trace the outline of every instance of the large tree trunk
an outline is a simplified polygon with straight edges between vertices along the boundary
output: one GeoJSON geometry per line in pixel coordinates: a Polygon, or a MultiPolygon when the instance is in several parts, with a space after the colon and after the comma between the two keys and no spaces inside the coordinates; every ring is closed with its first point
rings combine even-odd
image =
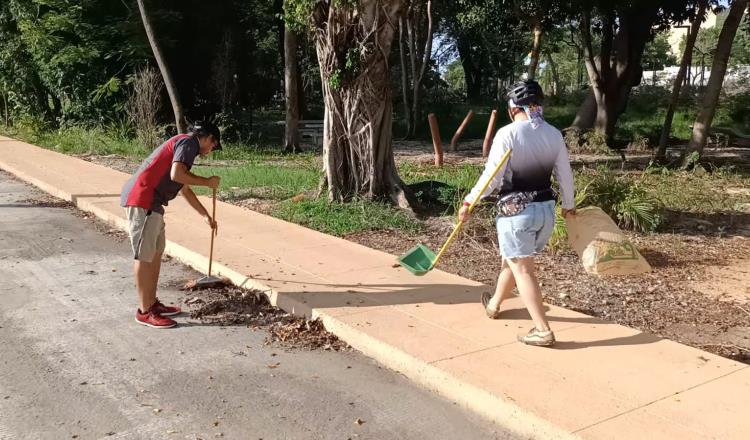
{"type": "Polygon", "coordinates": [[[593,128],[605,134],[607,139],[611,143],[614,137],[617,120],[624,111],[632,88],[640,83],[642,75],[641,59],[653,25],[657,17],[658,9],[654,8],[646,10],[641,9],[620,10],[616,21],[614,11],[605,11],[602,20],[602,31],[600,55],[598,59],[594,58],[590,28],[590,12],[586,11],[582,14],[581,32],[586,54],[586,66],[592,88],[591,93],[594,103],[584,102],[572,127],[582,129],[593,128]],[[618,26],[618,32],[614,35],[615,22],[618,26]]]}
{"type": "Polygon", "coordinates": [[[707,1],[701,1],[698,6],[695,17],[692,22],[687,36],[685,48],[682,57],[679,69],[673,84],[673,89],[669,106],[667,110],[656,156],[656,160],[663,161],[666,159],[666,151],[672,125],[673,119],[683,84],[684,84],[688,67],[691,63],[693,50],[705,13],[707,5],[707,1]]]}
{"type": "Polygon", "coordinates": [[[427,24],[424,47],[421,62],[417,69],[414,69],[414,74],[412,88],[413,93],[411,118],[412,116],[410,137],[414,136],[416,127],[418,122],[422,117],[421,105],[422,85],[427,68],[431,58],[433,36],[432,1],[427,0],[426,5],[427,24]]]}
{"type": "Polygon", "coordinates": [[[144,5],[144,0],[137,0],[138,5],[141,17],[150,45],[159,68],[169,95],[175,119],[176,127],[179,133],[185,133],[187,129],[182,106],[178,91],[172,77],[168,66],[156,38],[147,12],[144,5]]]}
{"type": "Polygon", "coordinates": [[[536,75],[537,68],[539,63],[541,46],[542,32],[541,23],[537,21],[534,23],[533,30],[533,42],[530,62],[528,68],[528,79],[531,80],[535,79],[536,75]]]}
{"type": "Polygon", "coordinates": [[[578,130],[585,130],[593,128],[597,113],[597,101],[592,90],[590,90],[585,99],[579,108],[571,127],[578,130]]]}
{"type": "Polygon", "coordinates": [[[467,101],[472,102],[476,102],[480,100],[481,96],[482,76],[481,61],[471,47],[471,41],[464,37],[459,36],[457,39],[457,47],[464,72],[466,87],[466,93],[467,101]]]}
{"type": "Polygon", "coordinates": [[[547,58],[550,69],[551,83],[551,89],[550,96],[557,97],[560,93],[560,80],[558,72],[557,66],[553,58],[551,53],[547,53],[547,58]]]}
{"type": "Polygon", "coordinates": [[[7,94],[5,90],[3,90],[2,93],[3,102],[4,114],[4,123],[5,127],[9,127],[10,126],[9,113],[7,94]]]}
{"type": "Polygon", "coordinates": [[[343,2],[317,2],[313,18],[316,25],[315,41],[320,67],[325,104],[324,131],[324,184],[330,201],[345,201],[358,197],[374,200],[386,200],[405,208],[409,207],[403,184],[398,175],[392,148],[392,106],[388,59],[404,0],[361,0],[353,5],[343,2]],[[351,63],[353,50],[357,57],[351,63]]]}
{"type": "Polygon", "coordinates": [[[298,45],[298,37],[294,31],[287,26],[285,29],[284,44],[285,74],[285,94],[286,114],[285,137],[285,151],[294,153],[300,151],[299,121],[300,115],[299,86],[298,81],[299,75],[297,51],[298,45]]]}
{"type": "Polygon", "coordinates": [[[749,0],[733,0],[728,15],[721,30],[710,73],[709,81],[704,94],[701,109],[694,123],[692,136],[683,156],[683,166],[688,168],[693,162],[693,153],[697,153],[698,157],[702,155],[716,109],[734,39],[745,9],[749,0]]]}
{"type": "Polygon", "coordinates": [[[432,0],[424,2],[425,10],[420,9],[421,2],[412,2],[407,11],[399,22],[399,45],[403,100],[406,128],[407,126],[406,138],[413,138],[417,127],[422,119],[421,98],[423,93],[422,88],[424,77],[431,58],[433,38],[432,0]],[[421,23],[423,12],[426,17],[426,23],[421,23]],[[408,50],[408,67],[404,44],[408,50]],[[424,36],[420,33],[423,28],[425,29],[424,36]],[[425,44],[420,44],[423,37],[425,44]],[[406,30],[406,40],[404,36],[404,30],[406,30]]]}
{"type": "Polygon", "coordinates": [[[406,129],[405,137],[410,137],[413,132],[412,127],[412,120],[411,107],[409,101],[409,74],[407,68],[406,57],[404,47],[406,43],[404,36],[405,19],[402,16],[399,20],[399,42],[400,64],[402,88],[402,101],[404,109],[404,122],[406,129]]]}

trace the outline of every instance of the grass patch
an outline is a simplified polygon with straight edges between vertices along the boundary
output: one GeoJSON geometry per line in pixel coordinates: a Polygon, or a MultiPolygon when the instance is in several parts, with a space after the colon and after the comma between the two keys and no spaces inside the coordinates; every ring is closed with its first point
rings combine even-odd
{"type": "MultiPolygon", "coordinates": [[[[276,200],[282,200],[317,187],[320,176],[320,171],[312,167],[299,167],[260,163],[249,163],[234,167],[194,167],[193,171],[197,174],[205,177],[215,175],[221,177],[220,191],[228,193],[230,197],[237,198],[241,196],[245,198],[249,197],[276,200]]],[[[200,194],[209,194],[209,189],[202,187],[195,187],[196,192],[200,194]]]]}
{"type": "Polygon", "coordinates": [[[474,186],[483,169],[483,166],[470,164],[445,165],[442,167],[436,167],[431,164],[423,164],[403,161],[399,165],[399,172],[401,177],[405,183],[410,184],[428,180],[433,180],[442,182],[462,190],[467,190],[474,186]]]}
{"type": "Polygon", "coordinates": [[[448,165],[438,168],[428,164],[421,164],[410,162],[401,162],[399,165],[399,173],[404,182],[411,185],[421,182],[430,181],[435,181],[444,183],[448,186],[440,191],[438,199],[442,204],[453,206],[453,211],[457,210],[463,199],[468,192],[475,184],[479,178],[484,166],[470,164],[448,165]]]}
{"type": "Polygon", "coordinates": [[[117,155],[136,158],[143,158],[150,153],[138,141],[101,128],[66,127],[55,130],[45,130],[22,126],[20,127],[2,127],[2,134],[11,137],[45,148],[66,154],[75,155],[91,154],[102,155],[117,155]]]}
{"type": "Polygon", "coordinates": [[[397,229],[409,232],[418,232],[421,228],[420,224],[406,213],[386,204],[358,200],[346,204],[338,203],[330,203],[324,198],[309,199],[296,202],[289,200],[283,202],[278,205],[273,213],[276,217],[326,233],[337,236],[343,236],[351,233],[365,231],[391,229],[397,229]]]}
{"type": "Polygon", "coordinates": [[[724,213],[736,211],[738,204],[750,203],[750,196],[736,190],[740,189],[750,190],[747,176],[730,171],[722,170],[713,173],[697,172],[683,172],[644,173],[639,179],[642,188],[661,200],[661,201],[668,210],[698,214],[711,214],[724,213]]]}
{"type": "Polygon", "coordinates": [[[268,144],[253,144],[230,142],[222,142],[223,150],[213,152],[208,156],[202,160],[202,163],[209,164],[219,161],[265,162],[276,162],[283,161],[283,163],[308,165],[314,163],[319,155],[312,152],[308,152],[297,154],[287,154],[278,148],[268,144]]]}

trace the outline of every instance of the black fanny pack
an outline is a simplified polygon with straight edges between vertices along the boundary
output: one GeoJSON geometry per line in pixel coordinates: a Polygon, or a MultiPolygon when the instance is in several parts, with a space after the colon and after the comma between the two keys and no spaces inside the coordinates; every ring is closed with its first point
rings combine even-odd
{"type": "Polygon", "coordinates": [[[526,209],[530,203],[537,201],[555,199],[554,191],[550,189],[545,189],[538,191],[522,191],[512,192],[501,197],[497,203],[498,216],[503,217],[508,217],[518,215],[526,209]]]}

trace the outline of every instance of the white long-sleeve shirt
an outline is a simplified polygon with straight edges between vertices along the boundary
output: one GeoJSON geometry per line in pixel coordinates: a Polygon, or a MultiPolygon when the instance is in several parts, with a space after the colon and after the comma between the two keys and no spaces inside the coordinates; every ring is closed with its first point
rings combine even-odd
{"type": "MultiPolygon", "coordinates": [[[[575,192],[573,176],[568,154],[561,132],[546,122],[542,122],[538,128],[534,129],[529,121],[516,121],[499,129],[495,137],[482,175],[472,191],[466,196],[465,201],[471,203],[478,197],[483,198],[491,194],[495,189],[500,188],[501,195],[519,191],[539,191],[551,188],[551,177],[553,172],[559,185],[563,209],[575,209],[575,192]],[[512,148],[511,156],[499,171],[485,191],[480,195],[481,188],[494,171],[509,148],[512,148]]],[[[549,196],[546,200],[553,199],[549,196]]]]}

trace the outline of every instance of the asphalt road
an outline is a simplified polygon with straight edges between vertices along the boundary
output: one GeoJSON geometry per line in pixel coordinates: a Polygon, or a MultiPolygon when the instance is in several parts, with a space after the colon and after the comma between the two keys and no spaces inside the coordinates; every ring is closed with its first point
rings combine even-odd
{"type": "MultiPolygon", "coordinates": [[[[127,242],[74,209],[39,203],[54,200],[0,171],[0,439],[126,438],[130,439],[462,439],[513,438],[502,429],[411,383],[404,377],[357,353],[288,351],[264,345],[265,330],[254,331],[242,326],[214,327],[179,316],[180,327],[168,330],[153,330],[133,322],[136,299],[132,276],[132,263],[127,242]]],[[[182,293],[167,286],[199,275],[172,261],[163,265],[160,297],[167,302],[176,302],[182,293]]]]}

